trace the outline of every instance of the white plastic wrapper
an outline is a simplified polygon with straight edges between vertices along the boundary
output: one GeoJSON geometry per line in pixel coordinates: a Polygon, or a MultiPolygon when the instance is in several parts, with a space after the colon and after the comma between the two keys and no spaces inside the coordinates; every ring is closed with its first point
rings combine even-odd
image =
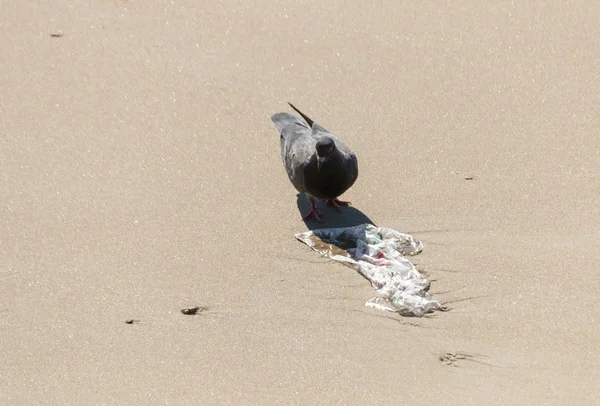
{"type": "Polygon", "coordinates": [[[320,229],[296,234],[296,238],[320,254],[353,268],[369,281],[377,295],[365,304],[379,309],[397,312],[402,315],[420,317],[441,307],[439,302],[431,299],[428,294],[429,282],[405,256],[419,254],[422,250],[423,244],[411,236],[389,228],[377,227],[370,224],[363,224],[356,227],[320,229]]]}

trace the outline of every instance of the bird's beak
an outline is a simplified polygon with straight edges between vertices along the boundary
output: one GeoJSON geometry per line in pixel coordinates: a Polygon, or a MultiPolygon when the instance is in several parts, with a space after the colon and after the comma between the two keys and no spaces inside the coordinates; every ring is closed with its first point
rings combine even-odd
{"type": "Polygon", "coordinates": [[[323,162],[325,161],[325,157],[317,157],[317,167],[319,171],[321,167],[323,162]]]}

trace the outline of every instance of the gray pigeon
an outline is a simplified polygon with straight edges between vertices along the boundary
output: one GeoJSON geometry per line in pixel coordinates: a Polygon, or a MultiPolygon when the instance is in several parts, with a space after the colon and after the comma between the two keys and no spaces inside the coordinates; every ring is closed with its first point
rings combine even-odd
{"type": "Polygon", "coordinates": [[[288,103],[305,121],[293,115],[286,113],[278,113],[272,116],[272,120],[280,133],[282,159],[289,178],[296,189],[301,193],[305,193],[311,206],[311,211],[302,218],[305,220],[314,218],[321,223],[321,214],[315,204],[315,199],[325,199],[327,204],[339,210],[339,205],[347,205],[351,203],[336,199],[353,185],[358,175],[358,165],[356,156],[345,144],[332,134],[309,118],[290,103],[288,103]]]}

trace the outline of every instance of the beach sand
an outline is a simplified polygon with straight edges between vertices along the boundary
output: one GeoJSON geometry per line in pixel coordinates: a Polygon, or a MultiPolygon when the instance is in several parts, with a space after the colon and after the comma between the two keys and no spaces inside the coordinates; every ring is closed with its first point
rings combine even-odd
{"type": "MultiPolygon", "coordinates": [[[[363,3],[290,1],[146,1],[102,0],[83,2],[58,1],[27,4],[4,2],[1,21],[0,188],[0,404],[325,404],[574,405],[597,404],[600,385],[600,330],[595,301],[599,294],[600,226],[600,7],[596,1],[554,1],[523,5],[488,1],[363,3]],[[307,229],[298,210],[305,204],[288,181],[279,154],[279,135],[269,119],[274,112],[289,111],[288,100],[349,144],[359,157],[360,178],[343,197],[376,224],[411,233],[426,246],[414,260],[433,282],[430,293],[450,310],[412,319],[363,306],[374,292],[362,277],[350,269],[320,257],[293,237],[307,229]],[[180,309],[190,306],[208,307],[196,316],[181,315],[180,309]]],[[[345,223],[345,214],[325,208],[326,225],[345,223]]]]}

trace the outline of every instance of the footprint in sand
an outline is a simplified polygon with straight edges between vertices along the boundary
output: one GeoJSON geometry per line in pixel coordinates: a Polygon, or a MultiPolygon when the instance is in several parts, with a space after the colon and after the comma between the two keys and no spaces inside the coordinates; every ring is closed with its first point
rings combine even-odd
{"type": "Polygon", "coordinates": [[[440,362],[448,366],[460,367],[460,361],[468,361],[491,366],[495,366],[475,359],[482,356],[480,355],[471,354],[463,352],[459,352],[455,353],[448,352],[439,356],[438,359],[440,362]]]}

